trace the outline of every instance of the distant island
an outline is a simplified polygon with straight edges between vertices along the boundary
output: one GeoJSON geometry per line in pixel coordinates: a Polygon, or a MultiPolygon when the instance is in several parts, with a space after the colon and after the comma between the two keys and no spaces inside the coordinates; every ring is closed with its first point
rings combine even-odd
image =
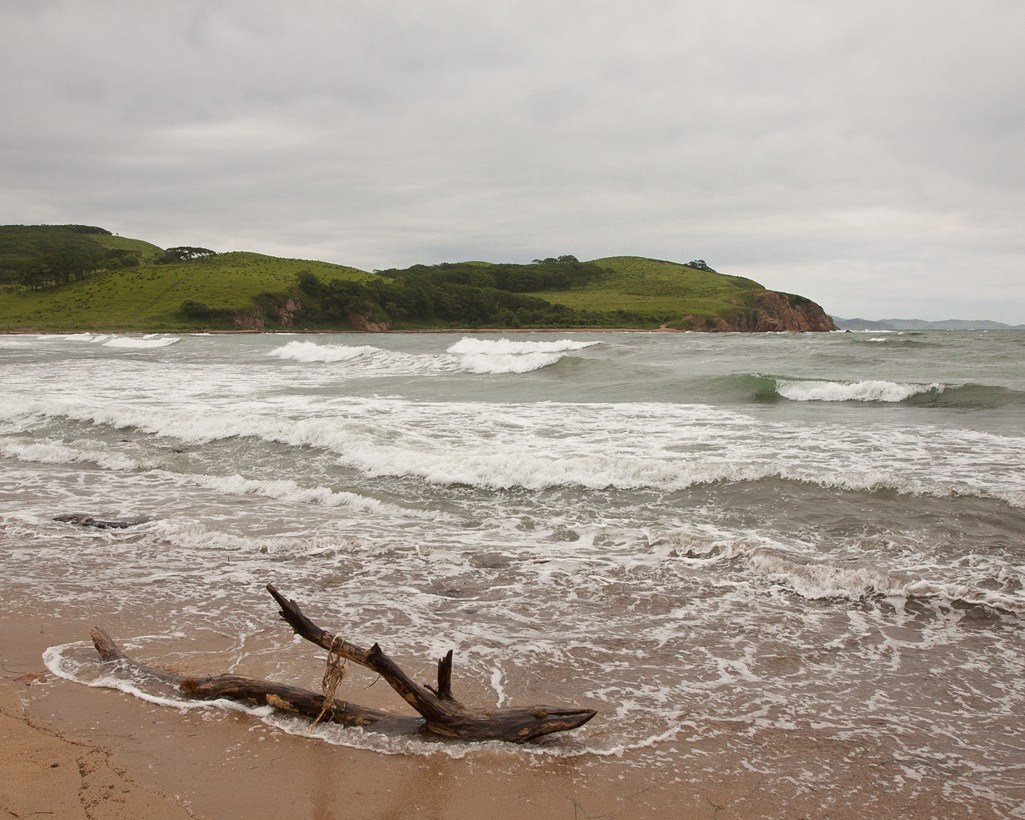
{"type": "Polygon", "coordinates": [[[362,331],[472,329],[611,329],[728,332],[836,331],[837,327],[821,306],[804,296],[769,290],[751,279],[719,273],[701,259],[681,263],[631,255],[581,261],[571,254],[536,259],[526,264],[465,261],[370,272],[327,262],[279,258],[250,252],[219,253],[196,245],[162,248],[146,241],[118,236],[103,228],[81,225],[0,225],[0,332],[22,332],[263,330],[362,331]]]}
{"type": "Polygon", "coordinates": [[[958,320],[954,319],[937,321],[931,321],[915,319],[902,319],[868,320],[860,318],[845,319],[833,316],[833,320],[839,330],[876,331],[944,330],[1025,330],[1025,325],[1013,325],[987,320],[958,320]]]}

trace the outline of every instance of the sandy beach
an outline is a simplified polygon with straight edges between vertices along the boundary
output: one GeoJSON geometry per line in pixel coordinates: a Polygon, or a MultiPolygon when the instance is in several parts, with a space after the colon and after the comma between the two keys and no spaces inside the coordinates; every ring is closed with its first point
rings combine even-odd
{"type": "MultiPolygon", "coordinates": [[[[444,754],[421,757],[380,754],[329,745],[316,739],[285,734],[244,714],[210,710],[180,711],[147,703],[117,691],[89,688],[52,676],[40,657],[47,646],[82,639],[90,624],[51,619],[37,612],[5,613],[0,714],[5,741],[0,752],[0,809],[7,816],[210,818],[287,816],[309,818],[516,818],[651,818],[864,817],[866,812],[903,817],[994,817],[986,807],[946,801],[941,781],[910,791],[899,787],[898,766],[883,741],[878,748],[853,747],[806,730],[759,733],[760,754],[777,764],[784,759],[798,778],[830,788],[781,789],[779,781],[768,787],[757,771],[723,775],[736,769],[730,742],[697,743],[681,757],[667,756],[663,765],[641,769],[615,758],[559,758],[539,763],[497,751],[456,760],[444,754]],[[839,785],[847,798],[842,806],[833,798],[839,785]]],[[[751,755],[749,732],[738,724],[736,741],[751,755]]]]}

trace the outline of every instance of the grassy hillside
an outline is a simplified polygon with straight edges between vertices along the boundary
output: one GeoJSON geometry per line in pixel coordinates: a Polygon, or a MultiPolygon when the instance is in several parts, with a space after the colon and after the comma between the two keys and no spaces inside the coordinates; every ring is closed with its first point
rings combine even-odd
{"type": "Polygon", "coordinates": [[[622,256],[580,262],[572,255],[525,264],[474,262],[421,265],[372,273],[329,263],[279,258],[246,252],[219,253],[195,248],[162,249],[144,241],[115,236],[103,229],[86,226],[0,226],[0,331],[169,331],[243,327],[333,329],[380,327],[415,329],[450,327],[574,327],[689,328],[691,315],[733,321],[753,308],[764,288],[753,280],[717,273],[701,262],[681,263],[622,256]],[[68,259],[78,265],[65,276],[53,276],[52,270],[68,270],[68,259]]]}
{"type": "Polygon", "coordinates": [[[326,280],[344,279],[360,281],[373,275],[356,269],[327,263],[275,258],[254,253],[234,252],[174,264],[148,265],[120,270],[103,271],[61,287],[42,290],[8,288],[0,296],[0,331],[31,330],[63,331],[96,330],[150,331],[200,329],[204,323],[182,319],[178,312],[183,302],[190,300],[217,308],[244,309],[252,307],[251,299],[262,293],[283,291],[292,286],[301,271],[309,271],[326,280]]]}
{"type": "Polygon", "coordinates": [[[672,327],[682,316],[690,314],[727,317],[735,313],[747,294],[764,290],[763,286],[752,280],[666,261],[622,256],[592,260],[592,264],[608,270],[608,275],[579,289],[563,291],[543,291],[535,294],[549,301],[579,310],[608,312],[619,311],[648,315],[654,327],[664,322],[672,327]]]}
{"type": "Polygon", "coordinates": [[[94,241],[103,248],[128,251],[137,255],[141,263],[150,264],[163,254],[163,249],[146,241],[113,235],[95,235],[94,241]]]}

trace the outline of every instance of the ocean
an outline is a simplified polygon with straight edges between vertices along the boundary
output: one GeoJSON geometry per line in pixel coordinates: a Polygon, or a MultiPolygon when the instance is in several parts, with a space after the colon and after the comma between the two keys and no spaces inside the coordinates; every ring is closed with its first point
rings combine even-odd
{"type": "MultiPolygon", "coordinates": [[[[766,752],[765,737],[795,732],[880,756],[880,786],[914,796],[931,788],[1003,816],[1025,817],[1025,332],[768,334],[610,333],[115,335],[0,336],[0,561],[4,606],[141,626],[117,637],[142,658],[187,669],[259,675],[318,688],[324,654],[293,639],[263,587],[272,582],[323,626],[365,646],[375,642],[422,680],[438,657],[455,650],[455,695],[471,703],[508,706],[543,702],[597,709],[598,716],[580,730],[500,752],[525,759],[608,758],[697,779],[708,743],[729,743],[738,767],[797,790],[842,788],[829,772],[798,769],[766,752]],[[54,519],[74,513],[133,525],[101,530],[54,519]]],[[[318,725],[309,741],[371,749],[385,754],[471,756],[496,749],[318,725]]],[[[46,664],[57,675],[184,708],[185,704],[103,670],[84,641],[47,649],[46,664]]],[[[403,709],[368,673],[343,697],[403,709]]],[[[255,709],[252,718],[301,735],[309,728],[255,709]]]]}

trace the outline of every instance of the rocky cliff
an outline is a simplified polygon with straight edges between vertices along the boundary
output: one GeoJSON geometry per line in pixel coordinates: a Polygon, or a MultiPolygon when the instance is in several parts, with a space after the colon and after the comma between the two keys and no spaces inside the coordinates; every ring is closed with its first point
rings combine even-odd
{"type": "Polygon", "coordinates": [[[682,317],[681,323],[685,329],[708,332],[811,332],[834,331],[838,329],[833,321],[819,304],[800,296],[767,290],[753,293],[741,304],[737,304],[737,310],[727,317],[713,317],[690,315],[682,317]]]}

